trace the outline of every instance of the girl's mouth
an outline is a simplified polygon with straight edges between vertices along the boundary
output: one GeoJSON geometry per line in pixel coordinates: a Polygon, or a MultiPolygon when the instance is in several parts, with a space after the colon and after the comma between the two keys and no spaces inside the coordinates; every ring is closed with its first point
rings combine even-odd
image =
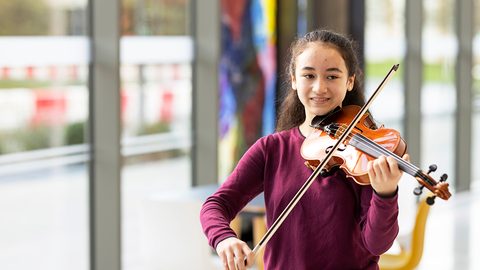
{"type": "Polygon", "coordinates": [[[309,99],[311,100],[315,103],[322,104],[320,103],[324,103],[330,100],[329,98],[321,97],[313,97],[309,99]]]}

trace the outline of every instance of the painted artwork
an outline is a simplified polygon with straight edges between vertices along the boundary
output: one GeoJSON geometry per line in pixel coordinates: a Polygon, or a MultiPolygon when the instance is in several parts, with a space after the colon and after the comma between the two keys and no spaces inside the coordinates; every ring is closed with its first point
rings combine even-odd
{"type": "Polygon", "coordinates": [[[274,131],[275,121],[276,77],[277,70],[276,55],[276,0],[239,0],[234,1],[222,0],[221,5],[221,57],[219,67],[219,179],[221,183],[231,171],[245,151],[259,138],[274,131]]]}

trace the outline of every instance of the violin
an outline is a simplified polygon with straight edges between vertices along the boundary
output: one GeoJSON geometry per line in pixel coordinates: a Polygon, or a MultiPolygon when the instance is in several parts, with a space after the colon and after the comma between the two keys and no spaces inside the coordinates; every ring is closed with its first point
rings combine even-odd
{"type": "MultiPolygon", "coordinates": [[[[435,195],[428,200],[429,203],[433,204],[435,196],[448,201],[451,195],[448,189],[449,184],[445,182],[448,176],[444,174],[440,177],[439,181],[434,180],[429,174],[437,169],[435,165],[430,165],[430,170],[426,173],[411,163],[401,158],[406,152],[407,145],[400,135],[398,131],[382,127],[376,128],[375,124],[367,111],[360,119],[346,139],[341,144],[323,169],[324,174],[334,167],[338,167],[344,171],[346,175],[360,185],[367,185],[370,183],[367,166],[369,161],[373,160],[382,155],[393,157],[397,162],[400,169],[406,173],[414,177],[420,185],[414,192],[416,195],[420,195],[424,186],[435,195]]],[[[314,117],[311,123],[314,130],[305,140],[301,148],[301,155],[306,160],[305,164],[314,170],[331,150],[333,146],[337,141],[340,135],[344,133],[348,125],[361,109],[359,106],[352,105],[341,108],[339,107],[327,115],[314,117]]]]}

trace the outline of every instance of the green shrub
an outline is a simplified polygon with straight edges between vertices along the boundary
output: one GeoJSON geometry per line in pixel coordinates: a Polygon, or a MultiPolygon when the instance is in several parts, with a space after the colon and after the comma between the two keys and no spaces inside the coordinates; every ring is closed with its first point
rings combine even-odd
{"type": "Polygon", "coordinates": [[[64,140],[66,145],[70,145],[81,144],[85,143],[85,122],[76,122],[67,125],[65,133],[65,140],[64,140]]]}
{"type": "Polygon", "coordinates": [[[164,133],[170,131],[170,125],[169,123],[161,122],[157,122],[155,123],[147,124],[140,128],[137,135],[141,136],[142,135],[149,135],[153,134],[164,133]]]}
{"type": "Polygon", "coordinates": [[[35,127],[18,129],[8,134],[4,146],[8,152],[14,152],[35,150],[47,148],[51,147],[51,136],[52,132],[50,127],[44,126],[37,126],[35,127]]]}

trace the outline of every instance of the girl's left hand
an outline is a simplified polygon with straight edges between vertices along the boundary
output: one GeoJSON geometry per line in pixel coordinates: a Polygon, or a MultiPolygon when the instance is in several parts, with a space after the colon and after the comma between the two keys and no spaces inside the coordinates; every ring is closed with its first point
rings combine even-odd
{"type": "MultiPolygon", "coordinates": [[[[403,172],[399,169],[397,161],[392,157],[381,156],[374,160],[373,160],[368,163],[368,173],[370,180],[371,186],[376,192],[378,194],[382,196],[389,196],[394,194],[397,188],[398,183],[401,177],[403,172]]],[[[409,161],[409,154],[405,154],[402,159],[409,161]]]]}

